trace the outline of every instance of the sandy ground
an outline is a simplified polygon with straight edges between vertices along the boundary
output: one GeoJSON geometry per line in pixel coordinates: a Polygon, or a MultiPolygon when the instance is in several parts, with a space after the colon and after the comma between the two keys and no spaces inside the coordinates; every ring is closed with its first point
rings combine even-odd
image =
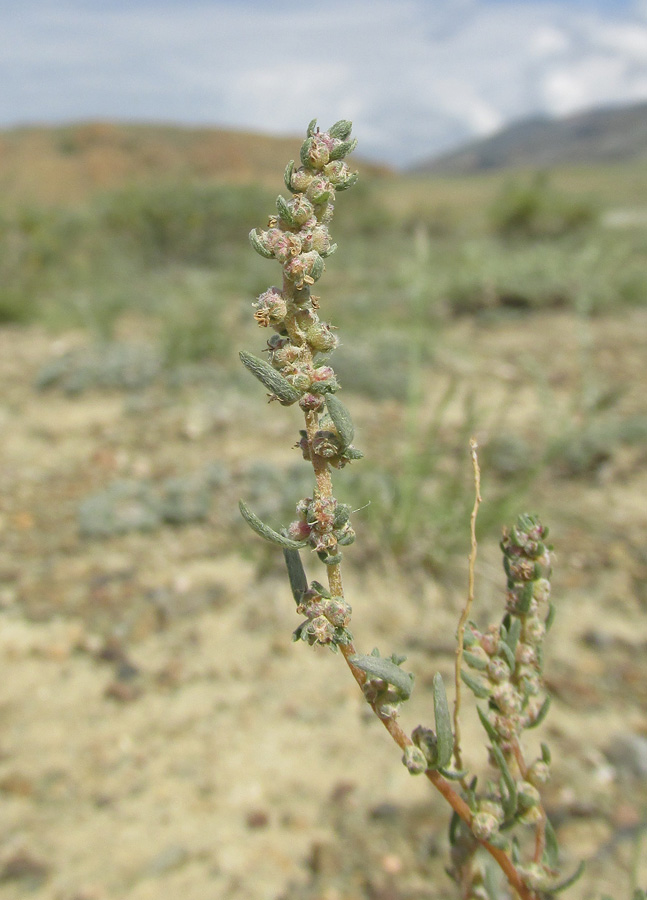
{"type": "MultiPolygon", "coordinates": [[[[77,396],[33,389],[42,363],[79,338],[50,338],[37,331],[0,331],[1,402],[0,539],[0,896],[5,900],[176,900],[417,900],[455,896],[445,873],[448,811],[426,782],[408,775],[387,735],[371,715],[340,657],[289,641],[298,620],[278,561],[253,548],[237,552],[239,477],[251,459],[267,461],[292,439],[288,428],[261,406],[250,421],[236,395],[227,395],[215,411],[203,386],[168,394],[153,386],[134,400],[118,391],[89,390],[77,396]],[[214,461],[224,464],[231,477],[214,491],[208,520],[97,539],[79,535],[78,508],[85,497],[121,477],[157,479],[199,470],[214,461]]],[[[647,838],[640,839],[647,817],[647,539],[645,445],[615,459],[605,478],[555,487],[581,515],[564,516],[556,591],[558,618],[550,643],[547,673],[555,704],[540,736],[553,750],[554,770],[546,797],[569,871],[581,857],[589,860],[585,876],[565,897],[629,899],[632,874],[647,888],[647,838]]],[[[462,600],[462,590],[389,565],[383,572],[354,569],[350,548],[345,582],[359,648],[406,651],[417,686],[402,718],[408,729],[431,718],[431,680],[438,670],[451,682],[454,631],[462,600]]],[[[593,323],[597,371],[623,369],[629,407],[644,411],[647,320],[637,313],[623,321],[593,323]]],[[[490,334],[498,361],[491,388],[515,377],[510,367],[537,339],[537,331],[515,323],[490,334]]],[[[502,589],[494,540],[479,560],[481,614],[494,610],[502,589]]],[[[559,340],[575,323],[546,321],[546,351],[568,391],[569,346],[559,340]]],[[[465,755],[477,772],[486,766],[480,729],[469,713],[464,722],[465,755]]],[[[475,362],[466,373],[484,386],[485,363],[475,362]]],[[[368,411],[357,424],[373,437],[368,411]]],[[[455,346],[465,338],[458,325],[455,346]]]]}

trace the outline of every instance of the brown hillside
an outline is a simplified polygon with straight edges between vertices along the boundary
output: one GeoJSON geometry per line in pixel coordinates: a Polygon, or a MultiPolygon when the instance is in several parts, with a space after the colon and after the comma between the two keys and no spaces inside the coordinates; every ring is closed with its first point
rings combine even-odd
{"type": "MultiPolygon", "coordinates": [[[[186,128],[178,126],[88,122],[52,127],[24,127],[0,132],[0,189],[4,203],[33,202],[52,204],[77,203],[100,191],[133,183],[143,183],[155,180],[201,180],[260,181],[275,185],[286,160],[298,154],[301,137],[276,137],[210,128],[186,128]]],[[[378,170],[360,163],[359,168],[378,170]]]]}

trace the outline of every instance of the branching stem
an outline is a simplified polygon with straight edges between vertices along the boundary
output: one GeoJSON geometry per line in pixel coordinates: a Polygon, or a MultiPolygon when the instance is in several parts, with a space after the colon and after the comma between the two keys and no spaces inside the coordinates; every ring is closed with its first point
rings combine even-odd
{"type": "Polygon", "coordinates": [[[480,469],[478,461],[478,444],[473,437],[470,442],[475,492],[475,498],[470,520],[470,527],[471,545],[468,569],[468,593],[466,603],[461,615],[457,630],[457,644],[455,666],[455,695],[453,723],[454,727],[454,754],[456,765],[459,770],[463,768],[462,756],[460,744],[460,721],[461,689],[462,685],[461,672],[463,657],[465,627],[469,617],[474,600],[475,566],[477,553],[476,522],[479,506],[481,501],[480,486],[480,469]]]}

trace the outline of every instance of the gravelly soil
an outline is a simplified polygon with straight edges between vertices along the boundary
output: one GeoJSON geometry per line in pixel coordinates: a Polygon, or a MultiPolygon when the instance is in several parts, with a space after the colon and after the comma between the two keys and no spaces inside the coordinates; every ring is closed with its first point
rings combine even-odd
{"type": "MultiPolygon", "coordinates": [[[[294,441],[287,422],[261,407],[251,412],[243,395],[225,391],[214,408],[211,384],[169,390],[155,384],[136,395],[90,389],[77,395],[33,388],[44,360],[83,339],[77,334],[55,340],[35,330],[0,331],[2,461],[0,476],[0,896],[9,900],[147,900],[151,898],[254,900],[419,900],[454,896],[444,869],[448,814],[441,799],[399,764],[399,753],[368,711],[340,658],[289,643],[296,620],[279,562],[257,550],[236,551],[239,526],[235,503],[249,461],[280,464],[282,449],[294,441]],[[163,480],[202,471],[216,461],[229,475],[213,488],[208,519],[92,539],[79,535],[78,504],[117,479],[163,480]]],[[[540,737],[550,743],[555,763],[547,798],[569,869],[582,857],[589,860],[586,875],[566,896],[629,898],[632,867],[647,888],[647,863],[639,855],[640,824],[647,820],[647,513],[647,452],[643,442],[614,454],[594,480],[561,481],[551,489],[561,504],[556,592],[558,611],[546,672],[555,703],[540,737]]],[[[430,718],[432,676],[437,669],[451,682],[453,636],[463,590],[390,565],[385,572],[355,570],[350,549],[345,581],[359,646],[404,651],[418,680],[404,720],[408,729],[430,718]]],[[[520,319],[482,333],[458,323],[447,347],[470,346],[460,365],[493,405],[522,370],[519,362],[532,348],[540,365],[550,360],[555,397],[574,389],[570,335],[579,325],[565,316],[536,321],[531,329],[520,319]]],[[[620,320],[591,322],[593,363],[601,377],[623,381],[626,413],[646,413],[647,318],[635,312],[620,320]]],[[[495,540],[479,557],[479,608],[490,613],[501,595],[495,540]]],[[[468,713],[464,725],[466,758],[478,771],[486,767],[479,728],[468,713]]],[[[374,415],[358,400],[358,431],[380,440],[374,415]]],[[[519,416],[528,418],[534,411],[519,390],[519,416]]]]}

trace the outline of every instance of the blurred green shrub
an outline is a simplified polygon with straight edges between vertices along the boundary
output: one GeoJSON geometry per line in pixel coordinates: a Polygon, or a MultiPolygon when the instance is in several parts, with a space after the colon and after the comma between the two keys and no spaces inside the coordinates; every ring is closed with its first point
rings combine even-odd
{"type": "Polygon", "coordinates": [[[592,201],[582,198],[571,197],[561,194],[551,186],[547,174],[540,171],[528,182],[507,182],[501,188],[489,210],[489,220],[493,232],[504,238],[536,239],[541,238],[557,238],[591,225],[597,219],[597,211],[592,201]]]}
{"type": "Polygon", "coordinates": [[[267,192],[257,185],[220,185],[172,183],[124,189],[103,197],[100,209],[100,218],[108,234],[123,241],[125,251],[136,254],[148,265],[176,263],[211,266],[224,261],[234,248],[247,248],[247,235],[254,222],[257,209],[268,200],[267,192]]]}

